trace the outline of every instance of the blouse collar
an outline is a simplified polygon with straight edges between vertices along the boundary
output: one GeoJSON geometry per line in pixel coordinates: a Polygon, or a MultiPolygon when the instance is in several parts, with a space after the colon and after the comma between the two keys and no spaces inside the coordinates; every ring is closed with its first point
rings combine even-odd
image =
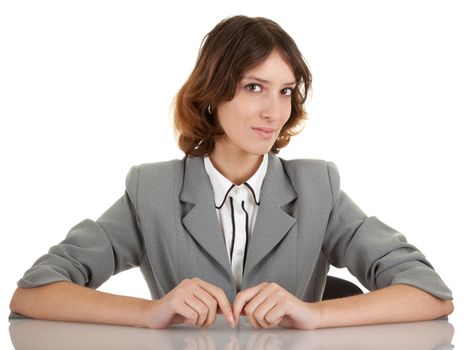
{"type": "Polygon", "coordinates": [[[216,208],[221,208],[226,199],[229,192],[235,187],[240,187],[247,188],[253,196],[255,202],[258,206],[260,201],[261,188],[267,171],[268,163],[268,154],[266,153],[263,157],[261,164],[255,173],[245,182],[241,185],[236,185],[229,180],[218,171],[213,165],[208,156],[204,156],[204,163],[205,169],[210,179],[214,193],[215,205],[216,208]]]}

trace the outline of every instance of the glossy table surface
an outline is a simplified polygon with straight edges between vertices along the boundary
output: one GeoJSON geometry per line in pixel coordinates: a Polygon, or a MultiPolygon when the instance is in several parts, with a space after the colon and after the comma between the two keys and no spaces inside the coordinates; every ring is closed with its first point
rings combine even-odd
{"type": "Polygon", "coordinates": [[[203,329],[184,325],[179,325],[163,330],[158,330],[130,327],[35,320],[28,319],[10,321],[10,331],[11,341],[15,349],[89,349],[185,349],[189,350],[196,349],[203,350],[214,349],[332,349],[380,349],[390,350],[394,349],[417,350],[434,349],[453,349],[452,342],[454,327],[448,321],[438,321],[339,328],[306,331],[277,328],[256,330],[252,328],[245,317],[241,317],[237,328],[231,329],[220,314],[214,325],[207,329],[203,329]]]}

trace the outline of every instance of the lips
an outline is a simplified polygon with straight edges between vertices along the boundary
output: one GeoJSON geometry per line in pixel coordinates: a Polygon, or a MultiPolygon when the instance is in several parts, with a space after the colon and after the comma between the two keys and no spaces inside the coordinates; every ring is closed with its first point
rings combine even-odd
{"type": "Polygon", "coordinates": [[[267,139],[267,138],[271,138],[277,129],[273,128],[263,127],[253,127],[252,129],[260,136],[267,139]]]}

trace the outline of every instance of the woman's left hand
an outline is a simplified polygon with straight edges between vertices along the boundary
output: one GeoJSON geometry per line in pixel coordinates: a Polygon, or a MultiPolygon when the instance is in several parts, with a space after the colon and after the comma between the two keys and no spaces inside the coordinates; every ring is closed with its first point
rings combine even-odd
{"type": "Polygon", "coordinates": [[[313,329],[317,328],[317,309],[315,304],[302,301],[274,282],[270,283],[264,282],[260,284],[242,291],[237,294],[233,305],[233,313],[237,323],[240,315],[246,315],[249,321],[254,328],[269,328],[275,326],[300,329],[313,329]]]}

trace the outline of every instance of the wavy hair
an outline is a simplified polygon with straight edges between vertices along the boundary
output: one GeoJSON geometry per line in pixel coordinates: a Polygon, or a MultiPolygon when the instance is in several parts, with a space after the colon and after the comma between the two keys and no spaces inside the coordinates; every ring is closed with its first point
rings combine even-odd
{"type": "Polygon", "coordinates": [[[294,40],[274,21],[261,17],[252,18],[244,16],[234,16],[223,20],[210,32],[203,39],[195,66],[190,76],[175,97],[174,112],[174,126],[179,146],[187,156],[202,156],[210,154],[213,150],[216,139],[224,135],[224,131],[219,124],[215,111],[217,105],[222,102],[232,100],[238,83],[246,72],[262,63],[276,49],[292,69],[297,83],[291,97],[291,110],[290,117],[281,130],[271,150],[275,154],[289,143],[291,138],[302,130],[302,123],[307,115],[304,104],[311,89],[312,77],[308,67],[294,40]]]}

